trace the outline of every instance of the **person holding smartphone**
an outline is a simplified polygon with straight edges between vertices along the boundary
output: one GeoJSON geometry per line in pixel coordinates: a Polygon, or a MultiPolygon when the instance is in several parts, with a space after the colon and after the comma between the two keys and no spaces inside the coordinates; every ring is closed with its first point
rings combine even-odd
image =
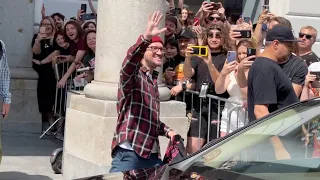
{"type": "MultiPolygon", "coordinates": [[[[218,78],[215,85],[215,90],[217,94],[223,94],[226,90],[230,96],[228,99],[239,102],[246,103],[247,99],[247,88],[240,88],[237,81],[238,65],[242,61],[250,61],[254,60],[255,56],[256,55],[248,56],[248,48],[254,48],[254,44],[251,40],[243,39],[237,44],[236,49],[238,51],[231,51],[230,53],[234,52],[236,55],[231,60],[229,55],[218,78]]],[[[245,125],[246,120],[245,109],[239,109],[239,111],[233,111],[231,115],[231,120],[229,125],[229,114],[230,110],[234,109],[237,105],[232,103],[226,102],[224,108],[222,112],[221,123],[221,136],[224,136],[229,133],[245,125]],[[227,130],[228,124],[230,128],[228,133],[227,130]]],[[[248,75],[249,67],[246,70],[246,76],[248,75]]]]}
{"type": "MultiPolygon", "coordinates": [[[[39,111],[42,115],[43,129],[46,128],[45,124],[48,120],[50,126],[55,120],[53,110],[55,99],[56,81],[53,69],[51,63],[44,63],[44,61],[54,50],[55,45],[56,47],[56,43],[54,40],[54,36],[56,32],[55,23],[51,17],[48,16],[43,19],[40,23],[39,33],[34,35],[32,42],[33,61],[32,68],[37,72],[38,76],[37,91],[37,95],[39,111]]],[[[49,131],[46,135],[51,135],[54,131],[49,131]]]]}
{"type": "MultiPolygon", "coordinates": [[[[223,26],[215,25],[204,32],[204,37],[203,41],[205,46],[207,46],[208,50],[208,57],[198,57],[192,55],[194,51],[192,47],[188,46],[187,50],[185,51],[186,55],[184,66],[184,74],[186,78],[190,78],[194,76],[196,80],[195,86],[195,90],[201,93],[202,89],[206,89],[204,94],[210,94],[221,97],[228,98],[228,93],[218,94],[215,91],[215,84],[218,77],[220,73],[227,58],[227,53],[229,49],[229,45],[227,29],[223,26]]],[[[198,120],[192,120],[190,126],[188,133],[187,149],[188,153],[193,153],[197,151],[207,142],[219,137],[219,130],[217,125],[218,121],[218,100],[211,100],[211,119],[208,119],[208,108],[209,106],[208,101],[203,101],[203,99],[198,98],[195,104],[194,108],[194,112],[192,112],[193,118],[198,120]],[[201,128],[199,133],[199,119],[202,115],[201,128]],[[200,111],[200,101],[202,101],[201,113],[200,111]],[[208,124],[211,124],[210,129],[208,129],[208,124]],[[200,147],[199,144],[199,140],[200,142],[200,147]]],[[[221,101],[222,110],[224,105],[221,101]]]]}

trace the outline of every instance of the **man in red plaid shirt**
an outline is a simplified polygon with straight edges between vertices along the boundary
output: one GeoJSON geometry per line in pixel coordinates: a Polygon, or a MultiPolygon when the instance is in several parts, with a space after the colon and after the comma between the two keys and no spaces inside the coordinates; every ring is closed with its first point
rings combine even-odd
{"type": "Polygon", "coordinates": [[[154,69],[162,65],[163,54],[165,50],[161,39],[158,35],[166,31],[167,28],[157,29],[163,15],[158,11],[149,16],[148,25],[144,34],[139,37],[137,41],[128,51],[120,72],[120,79],[118,93],[118,99],[117,110],[119,114],[115,134],[112,143],[112,156],[113,158],[111,172],[129,171],[129,170],[153,167],[162,164],[160,152],[160,148],[158,136],[166,136],[172,140],[176,134],[172,130],[159,120],[159,114],[160,104],[158,87],[157,82],[157,77],[158,73],[154,69]]]}

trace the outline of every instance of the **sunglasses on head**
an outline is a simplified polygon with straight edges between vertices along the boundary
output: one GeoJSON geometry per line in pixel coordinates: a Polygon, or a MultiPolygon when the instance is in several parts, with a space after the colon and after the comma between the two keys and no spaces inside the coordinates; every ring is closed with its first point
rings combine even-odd
{"type": "Polygon", "coordinates": [[[206,18],[210,21],[213,21],[215,19],[218,21],[222,21],[222,18],[220,17],[210,17],[206,18]]]}
{"type": "Polygon", "coordinates": [[[306,39],[308,39],[308,40],[312,38],[312,35],[301,33],[299,33],[299,38],[303,38],[305,35],[306,39]]]}

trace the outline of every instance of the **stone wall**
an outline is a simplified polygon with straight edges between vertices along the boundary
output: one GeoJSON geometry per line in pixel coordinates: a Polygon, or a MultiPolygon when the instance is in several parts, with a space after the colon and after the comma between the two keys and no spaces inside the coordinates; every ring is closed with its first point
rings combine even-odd
{"type": "Polygon", "coordinates": [[[36,93],[37,75],[31,67],[32,54],[31,53],[31,41],[33,36],[34,14],[34,0],[0,0],[0,38],[5,43],[7,50],[7,55],[11,73],[11,83],[10,90],[12,94],[12,104],[8,119],[4,121],[3,129],[7,131],[34,132],[40,132],[41,128],[41,119],[38,111],[36,93]]]}

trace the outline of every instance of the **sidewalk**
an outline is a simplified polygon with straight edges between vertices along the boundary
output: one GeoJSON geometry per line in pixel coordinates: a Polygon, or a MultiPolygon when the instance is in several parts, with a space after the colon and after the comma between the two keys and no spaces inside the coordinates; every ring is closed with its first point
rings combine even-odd
{"type": "Polygon", "coordinates": [[[39,139],[39,134],[20,133],[6,132],[2,132],[2,147],[3,153],[2,162],[0,166],[0,180],[62,180],[62,175],[54,174],[51,168],[50,161],[50,156],[53,151],[58,148],[61,148],[63,145],[62,141],[54,139],[53,137],[44,136],[43,139],[39,139]]]}

